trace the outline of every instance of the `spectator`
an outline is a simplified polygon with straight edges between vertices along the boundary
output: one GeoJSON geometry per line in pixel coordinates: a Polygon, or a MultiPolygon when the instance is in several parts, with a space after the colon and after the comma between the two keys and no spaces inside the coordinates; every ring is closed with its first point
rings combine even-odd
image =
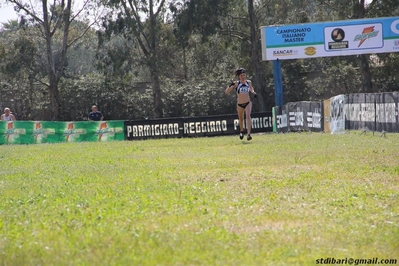
{"type": "Polygon", "coordinates": [[[95,105],[93,105],[92,108],[92,112],[89,113],[88,118],[89,121],[102,121],[104,117],[103,118],[103,114],[99,111],[98,112],[98,107],[95,105]]]}
{"type": "Polygon", "coordinates": [[[1,115],[0,120],[3,121],[14,121],[16,120],[15,116],[11,113],[10,109],[6,107],[4,110],[4,114],[1,115]]]}

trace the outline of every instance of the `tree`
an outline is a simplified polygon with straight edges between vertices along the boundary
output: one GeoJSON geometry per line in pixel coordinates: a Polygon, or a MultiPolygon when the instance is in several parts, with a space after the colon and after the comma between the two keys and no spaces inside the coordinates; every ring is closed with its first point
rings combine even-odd
{"type": "MultiPolygon", "coordinates": [[[[329,9],[334,16],[332,19],[340,20],[355,19],[364,19],[369,11],[370,6],[366,5],[366,0],[350,0],[352,1],[343,0],[339,0],[335,1],[333,5],[329,1],[323,0],[319,0],[319,7],[325,9],[329,9]],[[348,2],[350,3],[348,7],[348,2]]],[[[361,79],[362,92],[369,93],[367,92],[372,92],[372,83],[370,67],[369,59],[369,55],[363,54],[358,56],[357,55],[358,60],[359,68],[361,79]]]]}
{"type": "Polygon", "coordinates": [[[6,23],[2,23],[3,27],[3,30],[8,31],[13,31],[18,29],[19,28],[18,21],[16,20],[10,20],[6,23]]]}
{"type": "Polygon", "coordinates": [[[50,120],[58,120],[60,117],[60,101],[58,85],[63,74],[66,61],[68,48],[83,36],[90,27],[96,20],[96,16],[93,16],[93,23],[81,31],[79,35],[71,39],[69,35],[71,28],[71,23],[77,18],[80,13],[84,11],[88,12],[89,1],[84,2],[82,7],[75,15],[72,9],[73,4],[72,0],[57,0],[50,4],[46,0],[42,0],[39,8],[30,5],[29,2],[22,0],[9,0],[9,2],[14,4],[16,9],[20,12],[25,12],[26,16],[23,16],[19,24],[24,27],[29,25],[40,28],[40,32],[45,42],[45,47],[47,75],[47,80],[39,80],[48,88],[51,114],[50,120]]]}
{"type": "MultiPolygon", "coordinates": [[[[261,51],[258,18],[259,14],[255,10],[259,7],[254,5],[254,0],[247,1],[247,7],[243,1],[236,1],[214,0],[210,1],[204,0],[192,0],[185,2],[184,6],[180,9],[174,9],[176,20],[176,27],[175,32],[184,50],[187,45],[190,35],[199,34],[203,37],[202,42],[207,41],[209,36],[216,35],[220,38],[225,39],[226,47],[240,43],[241,55],[238,51],[236,62],[232,62],[234,67],[244,66],[254,73],[253,83],[259,97],[259,110],[264,111],[266,107],[266,103],[269,101],[265,74],[265,70],[262,66],[261,61],[261,51]]],[[[227,66],[231,68],[228,71],[232,72],[231,67],[227,66]]]]}
{"type": "Polygon", "coordinates": [[[109,39],[112,33],[120,34],[135,41],[144,56],[144,58],[149,69],[152,85],[153,107],[154,107],[153,116],[158,118],[163,116],[163,109],[161,96],[160,77],[159,58],[158,54],[159,44],[159,38],[158,34],[161,26],[165,7],[165,0],[150,0],[146,1],[124,0],[115,0],[107,3],[107,5],[118,12],[116,21],[112,16],[106,17],[103,25],[105,29],[105,34],[109,39]]]}
{"type": "MultiPolygon", "coordinates": [[[[399,91],[399,74],[397,70],[399,69],[399,53],[382,53],[372,56],[379,63],[374,65],[371,70],[373,74],[375,90],[378,91],[399,91]]],[[[367,9],[367,17],[388,17],[399,16],[399,6],[397,0],[383,0],[379,1],[374,0],[370,4],[367,9]]]]}
{"type": "MultiPolygon", "coordinates": [[[[369,60],[369,56],[364,54],[360,54],[362,55],[359,55],[359,59],[360,71],[362,83],[362,91],[366,93],[372,92],[372,83],[370,67],[369,60]]],[[[351,16],[355,19],[360,19],[365,18],[366,10],[365,4],[365,0],[353,0],[353,16],[351,16]]]]}
{"type": "Polygon", "coordinates": [[[26,32],[22,32],[16,20],[11,23],[4,25],[3,29],[0,33],[0,80],[2,84],[1,89],[5,89],[1,94],[2,101],[10,105],[17,116],[20,119],[26,118],[32,115],[32,103],[35,98],[35,91],[33,83],[34,79],[38,76],[40,71],[36,57],[38,48],[34,38],[33,38],[26,32]]]}
{"type": "MultiPolygon", "coordinates": [[[[257,18],[255,13],[254,8],[253,0],[248,0],[248,10],[250,25],[251,54],[252,64],[254,69],[255,75],[254,85],[258,90],[263,91],[264,88],[266,88],[266,82],[264,72],[261,66],[261,46],[259,40],[260,40],[259,33],[259,25],[257,22],[257,18]]],[[[260,111],[265,111],[266,110],[264,98],[263,93],[259,93],[260,111]]]]}

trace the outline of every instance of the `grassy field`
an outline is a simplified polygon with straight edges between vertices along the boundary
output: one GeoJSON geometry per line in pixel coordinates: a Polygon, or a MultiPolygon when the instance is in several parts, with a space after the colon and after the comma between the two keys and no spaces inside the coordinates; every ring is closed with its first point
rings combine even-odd
{"type": "Polygon", "coordinates": [[[323,258],[346,259],[396,259],[399,265],[399,134],[387,134],[386,138],[368,133],[352,132],[340,135],[312,133],[256,134],[251,142],[241,141],[236,136],[184,139],[170,139],[124,142],[47,144],[0,146],[0,265],[241,265],[317,265],[316,260],[323,258]]]}

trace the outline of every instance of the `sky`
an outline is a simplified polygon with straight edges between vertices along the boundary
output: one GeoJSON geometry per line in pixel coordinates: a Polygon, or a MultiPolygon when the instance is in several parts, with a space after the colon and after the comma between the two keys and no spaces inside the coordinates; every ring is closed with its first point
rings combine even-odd
{"type": "MultiPolygon", "coordinates": [[[[18,15],[16,11],[14,9],[14,5],[9,3],[5,3],[5,0],[0,0],[0,29],[2,28],[2,24],[5,23],[6,23],[10,20],[18,20],[18,15]]],[[[76,0],[73,2],[78,2],[82,0],[76,0]]],[[[22,15],[25,12],[21,12],[22,15]]]]}
{"type": "Polygon", "coordinates": [[[2,1],[0,9],[0,23],[4,23],[9,21],[10,20],[17,20],[18,17],[14,9],[12,4],[5,3],[2,1]]]}
{"type": "MultiPolygon", "coordinates": [[[[1,1],[0,14],[0,28],[2,28],[2,23],[6,23],[10,20],[17,20],[18,18],[17,13],[14,11],[13,6],[12,4],[4,3],[6,1],[1,1]]],[[[373,0],[366,0],[366,3],[368,3],[372,1],[373,0]]]]}

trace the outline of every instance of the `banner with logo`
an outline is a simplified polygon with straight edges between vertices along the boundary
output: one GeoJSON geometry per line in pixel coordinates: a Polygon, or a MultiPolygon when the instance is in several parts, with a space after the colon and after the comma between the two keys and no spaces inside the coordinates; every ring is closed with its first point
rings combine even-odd
{"type": "MultiPolygon", "coordinates": [[[[36,121],[0,121],[0,144],[25,144],[71,142],[89,141],[93,142],[104,141],[139,140],[159,138],[203,137],[239,134],[239,122],[236,113],[227,115],[198,117],[188,117],[125,121],[90,121],[68,122],[36,121]]],[[[296,102],[274,107],[270,112],[253,113],[251,117],[252,125],[252,133],[300,131],[304,130],[318,132],[325,130],[325,132],[338,133],[347,130],[370,130],[374,131],[399,132],[399,91],[389,93],[379,93],[339,95],[322,102],[296,102]],[[327,124],[330,128],[325,128],[327,124]]],[[[246,124],[244,119],[244,129],[246,124]]]]}
{"type": "Polygon", "coordinates": [[[67,142],[92,141],[104,141],[123,140],[125,139],[124,132],[124,121],[84,121],[80,122],[66,122],[62,132],[62,136],[65,140],[67,142]]]}
{"type": "Polygon", "coordinates": [[[33,143],[34,139],[32,122],[24,121],[0,121],[0,144],[5,144],[24,143],[22,144],[29,143],[33,143]]]}
{"type": "MultiPolygon", "coordinates": [[[[170,138],[215,136],[226,135],[239,134],[239,124],[237,115],[230,114],[232,115],[209,116],[203,117],[187,117],[164,119],[138,120],[125,121],[126,140],[140,140],[156,138],[170,138]]],[[[252,113],[251,117],[252,125],[252,133],[267,132],[273,132],[273,127],[272,112],[264,112],[262,113],[252,113]]],[[[246,129],[246,124],[244,121],[244,126],[246,129]]]]}
{"type": "Polygon", "coordinates": [[[276,131],[276,132],[280,133],[281,132],[288,132],[289,130],[288,117],[286,105],[282,106],[278,106],[274,107],[275,122],[276,126],[275,125],[276,131]]]}
{"type": "Polygon", "coordinates": [[[375,94],[376,110],[376,131],[383,132],[381,131],[392,132],[399,132],[399,92],[395,92],[391,93],[379,93],[375,94]]]}
{"type": "Polygon", "coordinates": [[[376,131],[383,132],[381,131],[392,132],[399,132],[399,106],[399,92],[393,92],[391,93],[380,93],[372,94],[374,93],[362,94],[351,94],[346,97],[345,106],[345,125],[346,129],[354,129],[376,131]]]}
{"type": "Polygon", "coordinates": [[[125,139],[124,126],[124,121],[100,121],[64,122],[40,121],[0,121],[0,144],[24,144],[47,143],[69,142],[92,141],[102,141],[123,140],[125,139]]]}
{"type": "Polygon", "coordinates": [[[376,114],[375,111],[375,95],[371,93],[370,94],[364,93],[359,93],[357,94],[351,94],[347,95],[345,103],[345,111],[344,109],[345,117],[345,129],[354,130],[366,130],[375,131],[376,114]]]}
{"type": "Polygon", "coordinates": [[[386,17],[382,18],[363,19],[340,21],[301,24],[261,27],[262,55],[262,60],[277,60],[337,56],[366,54],[399,52],[399,17],[386,17]]]}
{"type": "Polygon", "coordinates": [[[321,132],[323,129],[324,124],[323,121],[322,102],[304,102],[294,102],[288,103],[280,107],[275,107],[276,117],[276,122],[277,132],[294,132],[306,130],[306,131],[321,132]]]}

